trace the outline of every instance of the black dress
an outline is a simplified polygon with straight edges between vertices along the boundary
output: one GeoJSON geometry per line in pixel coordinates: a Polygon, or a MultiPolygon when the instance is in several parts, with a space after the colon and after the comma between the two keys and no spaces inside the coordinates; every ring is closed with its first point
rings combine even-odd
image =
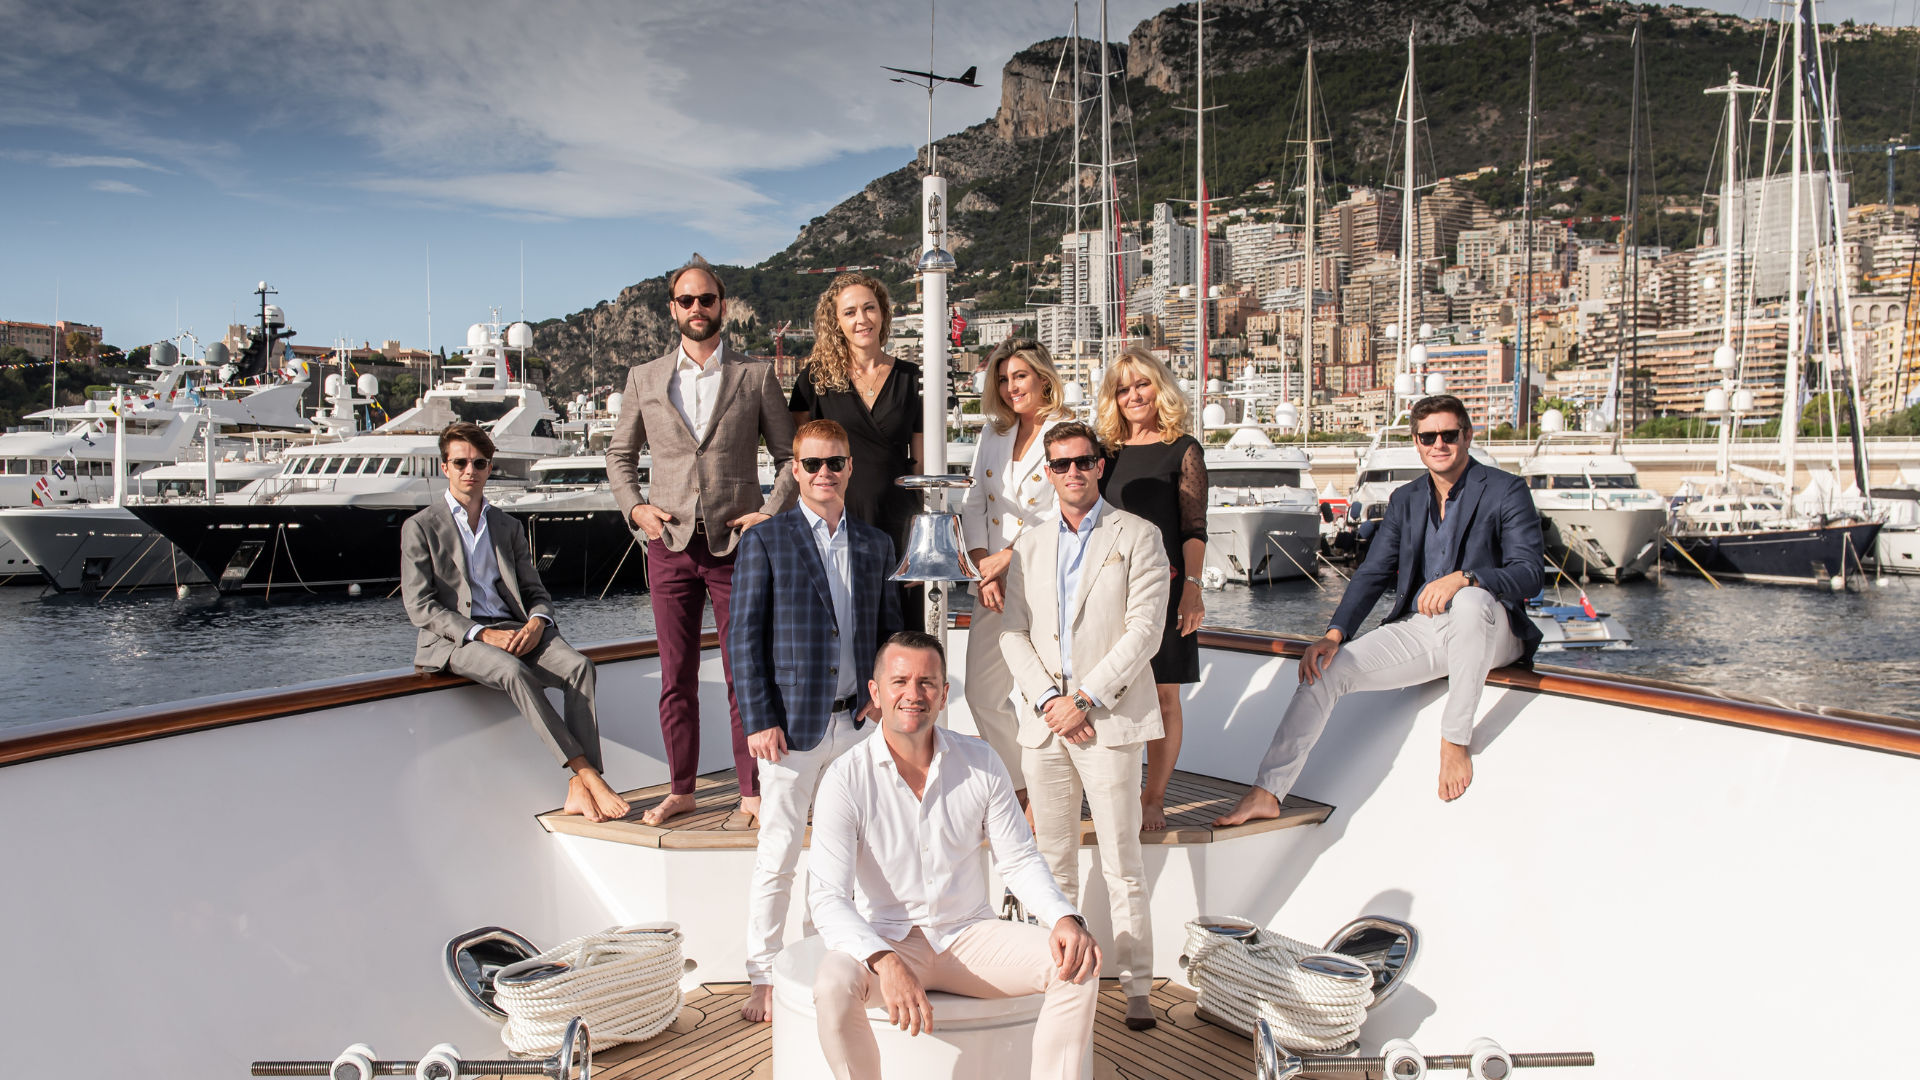
{"type": "MultiPolygon", "coordinates": [[[[846,510],[850,516],[887,533],[893,540],[896,559],[904,553],[912,517],[923,509],[920,493],[899,487],[894,480],[912,473],[912,439],[923,430],[920,367],[895,359],[870,408],[851,386],[843,390],[819,390],[805,369],[799,374],[790,396],[790,410],[807,412],[814,419],[832,419],[847,430],[853,470],[846,487],[846,510]]],[[[917,594],[903,594],[902,614],[911,629],[920,622],[921,604],[912,601],[917,594]]]]}
{"type": "Polygon", "coordinates": [[[1167,620],[1160,649],[1151,661],[1156,684],[1193,683],[1199,680],[1198,636],[1178,633],[1178,610],[1184,590],[1185,561],[1182,549],[1185,540],[1206,540],[1206,495],[1208,484],[1203,448],[1192,436],[1182,436],[1171,443],[1124,445],[1110,457],[1101,482],[1101,494],[1109,504],[1149,521],[1161,531],[1169,562],[1171,580],[1167,620]]]}

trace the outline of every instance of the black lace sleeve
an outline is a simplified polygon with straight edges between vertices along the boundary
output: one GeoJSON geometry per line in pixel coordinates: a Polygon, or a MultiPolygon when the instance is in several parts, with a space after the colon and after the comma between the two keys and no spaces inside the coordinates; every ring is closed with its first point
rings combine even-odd
{"type": "Polygon", "coordinates": [[[1209,484],[1203,449],[1197,442],[1191,442],[1182,459],[1179,485],[1180,533],[1182,541],[1198,539],[1204,542],[1207,536],[1206,519],[1206,503],[1209,484]]]}

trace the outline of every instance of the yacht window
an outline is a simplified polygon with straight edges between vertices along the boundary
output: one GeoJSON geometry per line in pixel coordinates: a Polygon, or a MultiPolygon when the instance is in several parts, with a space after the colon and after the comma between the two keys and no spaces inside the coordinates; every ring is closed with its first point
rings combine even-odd
{"type": "Polygon", "coordinates": [[[382,474],[391,475],[395,474],[401,463],[401,459],[396,457],[389,457],[384,460],[381,470],[382,474]]]}
{"type": "Polygon", "coordinates": [[[341,459],[330,457],[325,460],[320,472],[325,475],[332,475],[338,472],[341,459]]]}
{"type": "Polygon", "coordinates": [[[31,459],[30,470],[30,475],[46,475],[48,472],[48,461],[45,459],[31,459]]]}
{"type": "Polygon", "coordinates": [[[1402,482],[1416,480],[1426,475],[1428,471],[1424,468],[1367,470],[1362,476],[1361,483],[1402,482]]]}
{"type": "Polygon", "coordinates": [[[493,479],[526,480],[530,479],[531,462],[526,459],[511,459],[496,454],[491,475],[493,479]]]}
{"type": "Polygon", "coordinates": [[[216,480],[216,491],[220,493],[229,493],[241,491],[250,481],[234,479],[236,480],[216,480]]]}
{"type": "Polygon", "coordinates": [[[543,470],[540,474],[540,482],[547,484],[582,485],[593,485],[607,482],[606,470],[604,465],[596,466],[576,466],[543,470]]]}
{"type": "Polygon", "coordinates": [[[359,457],[354,457],[346,459],[340,470],[343,475],[348,474],[356,474],[360,472],[363,459],[359,457]]]}
{"type": "Polygon", "coordinates": [[[1207,475],[1209,486],[1234,488],[1300,487],[1300,471],[1295,469],[1208,468],[1207,475]]]}

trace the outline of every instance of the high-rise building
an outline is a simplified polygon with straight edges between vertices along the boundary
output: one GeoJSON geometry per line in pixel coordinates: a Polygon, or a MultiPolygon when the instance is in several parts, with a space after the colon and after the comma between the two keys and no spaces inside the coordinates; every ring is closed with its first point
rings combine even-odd
{"type": "MultiPolygon", "coordinates": [[[[1754,285],[1756,298],[1780,298],[1788,292],[1793,224],[1793,185],[1791,176],[1778,176],[1766,179],[1746,181],[1730,200],[1731,219],[1738,224],[1737,240],[1743,250],[1755,253],[1754,285]]],[[[1799,198],[1799,246],[1803,258],[1810,258],[1815,247],[1832,240],[1832,214],[1827,202],[1829,196],[1826,173],[1816,173],[1804,178],[1799,198]]],[[[1845,206],[1850,196],[1850,185],[1842,181],[1837,194],[1840,205],[1845,206]]],[[[1809,281],[1805,267],[1800,275],[1803,289],[1809,281]]]]}

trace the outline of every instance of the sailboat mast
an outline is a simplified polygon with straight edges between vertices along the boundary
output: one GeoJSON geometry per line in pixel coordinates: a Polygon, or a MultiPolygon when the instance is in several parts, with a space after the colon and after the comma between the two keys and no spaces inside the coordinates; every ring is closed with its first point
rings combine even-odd
{"type": "Polygon", "coordinates": [[[1733,419],[1733,399],[1738,381],[1738,353],[1734,345],[1734,291],[1738,268],[1738,257],[1733,210],[1738,160],[1739,94],[1763,92],[1759,88],[1740,85],[1737,71],[1732,73],[1725,87],[1710,87],[1704,93],[1726,95],[1727,103],[1725,155],[1718,221],[1720,240],[1723,250],[1722,301],[1722,344],[1717,353],[1724,353],[1729,362],[1722,376],[1722,388],[1727,396],[1727,411],[1723,414],[1719,440],[1718,473],[1723,483],[1729,473],[1733,419]]]}
{"type": "Polygon", "coordinates": [[[1788,313],[1788,335],[1784,393],[1779,435],[1786,490],[1781,501],[1783,516],[1791,514],[1796,465],[1797,431],[1799,416],[1800,352],[1802,348],[1801,241],[1802,191],[1804,140],[1804,0],[1793,0],[1793,53],[1790,146],[1790,197],[1788,313]]]}
{"type": "MultiPolygon", "coordinates": [[[[1303,403],[1307,406],[1303,413],[1304,434],[1311,433],[1311,376],[1313,360],[1315,291],[1316,286],[1315,243],[1317,188],[1317,163],[1313,124],[1313,114],[1315,95],[1315,71],[1313,59],[1313,43],[1310,38],[1307,48],[1305,82],[1306,135],[1304,241],[1304,287],[1302,357],[1303,385],[1303,403]]],[[[1286,398],[1286,378],[1283,368],[1282,383],[1282,400],[1286,398]]]]}
{"type": "MultiPolygon", "coordinates": [[[[1869,469],[1863,435],[1864,412],[1860,398],[1861,370],[1848,315],[1852,310],[1849,275],[1839,271],[1838,262],[1842,256],[1844,228],[1846,217],[1839,186],[1839,167],[1835,153],[1836,145],[1835,118],[1839,110],[1837,99],[1837,72],[1831,81],[1827,80],[1817,24],[1815,28],[1815,61],[1823,89],[1821,119],[1827,160],[1825,205],[1822,212],[1828,219],[1833,243],[1832,254],[1836,264],[1832,276],[1835,291],[1834,326],[1840,338],[1851,431],[1851,449],[1857,485],[1869,513],[1873,507],[1869,469]]],[[[1830,434],[1836,457],[1838,450],[1837,419],[1830,434]]],[[[1889,198],[1886,206],[1891,210],[1893,201],[1889,198]]]]}
{"type": "Polygon", "coordinates": [[[1396,372],[1408,372],[1409,342],[1413,334],[1412,309],[1413,210],[1415,186],[1414,170],[1415,74],[1414,29],[1410,27],[1407,43],[1407,70],[1403,93],[1406,129],[1405,136],[1400,252],[1401,270],[1399,303],[1400,317],[1399,333],[1396,338],[1396,372]]]}
{"type": "Polygon", "coordinates": [[[1203,444],[1205,440],[1205,401],[1209,368],[1207,349],[1208,339],[1207,313],[1209,236],[1204,161],[1205,102],[1204,97],[1204,0],[1196,0],[1196,176],[1197,224],[1194,295],[1196,300],[1195,321],[1195,353],[1198,368],[1196,382],[1200,415],[1197,425],[1203,444]]]}
{"type": "Polygon", "coordinates": [[[1537,30],[1531,37],[1529,68],[1529,93],[1523,176],[1523,199],[1522,226],[1525,272],[1518,332],[1521,371],[1514,409],[1520,433],[1524,438],[1530,422],[1531,387],[1530,328],[1533,298],[1535,243],[1532,215],[1532,200],[1535,151],[1537,85],[1537,30]]]}
{"type": "Polygon", "coordinates": [[[1610,380],[1610,393],[1615,431],[1624,431],[1620,396],[1623,355],[1631,348],[1633,358],[1626,371],[1629,396],[1637,406],[1637,395],[1632,388],[1633,372],[1637,364],[1638,298],[1638,143],[1641,79],[1641,26],[1637,23],[1633,38],[1634,63],[1630,113],[1629,158],[1627,185],[1627,201],[1622,244],[1620,285],[1623,291],[1621,340],[1618,344],[1610,380]]]}
{"type": "MultiPolygon", "coordinates": [[[[1101,142],[1100,189],[1103,201],[1110,201],[1101,212],[1102,246],[1101,270],[1103,285],[1100,291],[1101,358],[1103,367],[1112,359],[1117,296],[1124,291],[1124,264],[1117,262],[1119,238],[1114,219],[1118,207],[1113,188],[1111,134],[1110,87],[1111,74],[1107,0],[1101,0],[1100,21],[1101,70],[1100,77],[1101,142]]],[[[1097,396],[1098,387],[1088,386],[1089,396],[1097,396]]]]}

